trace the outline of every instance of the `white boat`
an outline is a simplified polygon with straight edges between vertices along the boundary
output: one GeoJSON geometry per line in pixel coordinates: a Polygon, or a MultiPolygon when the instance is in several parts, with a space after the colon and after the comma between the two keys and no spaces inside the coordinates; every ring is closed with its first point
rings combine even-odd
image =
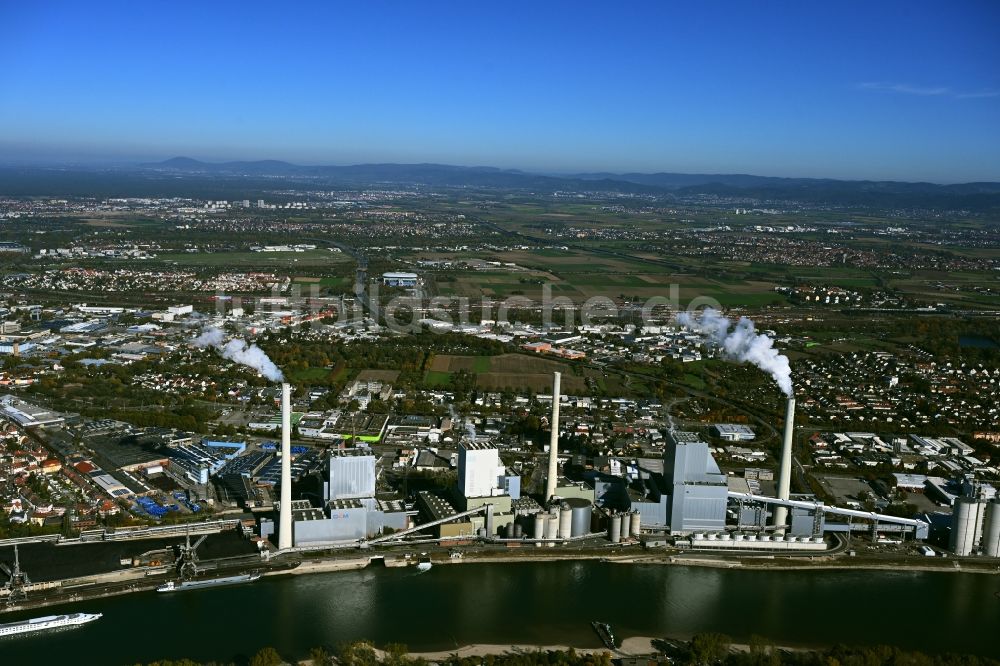
{"type": "Polygon", "coordinates": [[[0,637],[31,633],[51,629],[66,627],[76,627],[96,620],[102,617],[102,614],[73,613],[65,615],[48,616],[0,625],[0,637]]]}
{"type": "Polygon", "coordinates": [[[418,563],[417,568],[418,572],[424,572],[429,571],[432,567],[432,563],[429,561],[423,561],[418,563]]]}
{"type": "Polygon", "coordinates": [[[186,581],[178,583],[170,581],[156,588],[156,592],[168,592],[181,591],[209,587],[229,585],[245,583],[256,581],[261,577],[261,573],[254,573],[241,575],[210,579],[186,581]]]}

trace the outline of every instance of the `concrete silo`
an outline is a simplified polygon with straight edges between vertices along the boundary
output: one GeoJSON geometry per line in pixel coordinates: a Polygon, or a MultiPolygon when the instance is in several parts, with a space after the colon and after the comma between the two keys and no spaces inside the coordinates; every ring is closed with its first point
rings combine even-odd
{"type": "MultiPolygon", "coordinates": [[[[533,521],[533,529],[532,536],[536,539],[544,539],[545,535],[546,515],[542,512],[535,514],[533,521]]],[[[542,543],[537,543],[539,547],[542,543]]]]}
{"type": "Polygon", "coordinates": [[[1000,557],[1000,497],[996,497],[986,505],[983,529],[982,548],[984,555],[991,557],[1000,557]]]}
{"type": "Polygon", "coordinates": [[[569,506],[572,514],[571,525],[571,537],[577,537],[591,533],[592,511],[593,507],[591,501],[581,498],[569,498],[564,500],[564,504],[569,506]]]}
{"type": "MultiPolygon", "coordinates": [[[[556,512],[555,514],[548,514],[546,518],[545,539],[554,540],[558,538],[559,524],[559,516],[556,512]]],[[[551,540],[548,544],[550,547],[555,545],[551,540]]]]}
{"type": "Polygon", "coordinates": [[[950,548],[956,555],[963,556],[971,555],[978,545],[982,530],[985,507],[985,502],[981,499],[969,497],[959,497],[955,502],[954,507],[950,538],[950,548]]]}
{"type": "Polygon", "coordinates": [[[572,520],[572,509],[568,503],[563,502],[560,506],[559,511],[559,517],[558,538],[562,539],[566,539],[571,536],[572,520]]]}
{"type": "Polygon", "coordinates": [[[630,519],[630,533],[631,537],[636,538],[640,537],[641,529],[641,517],[640,512],[636,511],[631,514],[630,519]]]}

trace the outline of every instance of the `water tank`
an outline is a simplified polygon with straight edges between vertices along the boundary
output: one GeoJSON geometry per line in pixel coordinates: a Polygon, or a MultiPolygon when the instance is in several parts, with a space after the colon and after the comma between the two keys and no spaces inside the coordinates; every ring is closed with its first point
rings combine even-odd
{"type": "Polygon", "coordinates": [[[508,523],[505,527],[505,538],[509,539],[513,539],[515,531],[514,527],[514,523],[508,523]]]}
{"type": "Polygon", "coordinates": [[[563,503],[560,508],[559,514],[558,533],[558,537],[561,539],[567,539],[571,536],[572,520],[572,510],[569,504],[563,503]]]}
{"type": "Polygon", "coordinates": [[[621,526],[622,520],[621,515],[615,514],[610,517],[609,528],[609,537],[612,543],[619,543],[621,538],[621,526]]]}
{"type": "Polygon", "coordinates": [[[640,536],[641,530],[641,516],[639,512],[635,512],[631,515],[630,522],[630,532],[632,537],[637,538],[640,536]]]}
{"type": "Polygon", "coordinates": [[[963,556],[971,555],[977,546],[977,538],[982,528],[983,516],[985,502],[975,498],[967,497],[960,497],[955,501],[953,514],[950,538],[950,548],[956,555],[963,556]]]}
{"type": "Polygon", "coordinates": [[[622,540],[628,540],[630,533],[630,513],[626,513],[621,516],[620,535],[622,540]]]}
{"type": "Polygon", "coordinates": [[[488,536],[487,531],[485,527],[477,529],[477,535],[481,538],[485,539],[488,536]]]}
{"type": "Polygon", "coordinates": [[[545,527],[545,514],[539,513],[534,516],[532,537],[536,539],[541,539],[545,537],[544,533],[545,527]]]}
{"type": "Polygon", "coordinates": [[[523,529],[522,525],[518,524],[514,524],[514,539],[523,539],[524,537],[523,529]]]}
{"type": "Polygon", "coordinates": [[[735,540],[738,541],[742,541],[745,539],[745,535],[741,533],[738,533],[734,535],[735,540]]]}
{"type": "Polygon", "coordinates": [[[988,503],[985,513],[982,543],[982,549],[985,555],[989,557],[1000,557],[1000,496],[988,503]]]}
{"type": "MultiPolygon", "coordinates": [[[[559,522],[559,516],[554,514],[549,514],[546,519],[545,538],[554,540],[558,538],[559,522]]],[[[554,543],[549,542],[548,546],[554,546],[554,543]]]]}
{"type": "Polygon", "coordinates": [[[563,507],[568,506],[571,511],[571,523],[570,536],[575,537],[586,535],[591,532],[592,515],[592,503],[588,500],[581,498],[567,498],[563,503],[563,507]]]}

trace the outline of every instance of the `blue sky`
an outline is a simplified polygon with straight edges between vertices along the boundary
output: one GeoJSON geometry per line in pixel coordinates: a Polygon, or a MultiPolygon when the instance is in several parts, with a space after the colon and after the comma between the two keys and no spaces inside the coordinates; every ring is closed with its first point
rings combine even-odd
{"type": "Polygon", "coordinates": [[[184,155],[210,160],[274,158],[301,163],[434,162],[554,171],[673,171],[951,182],[1000,179],[1000,2],[473,2],[167,2],[0,2],[0,161],[132,161],[184,155]]]}

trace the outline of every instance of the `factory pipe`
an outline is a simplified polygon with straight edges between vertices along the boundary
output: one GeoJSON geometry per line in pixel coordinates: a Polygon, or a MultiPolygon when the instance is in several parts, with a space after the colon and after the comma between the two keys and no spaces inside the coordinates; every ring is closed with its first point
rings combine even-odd
{"type": "Polygon", "coordinates": [[[553,401],[551,423],[551,429],[546,490],[545,497],[546,501],[551,500],[556,493],[558,470],[558,451],[560,392],[561,372],[553,372],[553,401]]]}
{"type": "MultiPolygon", "coordinates": [[[[777,498],[783,500],[789,500],[790,494],[790,482],[792,463],[792,450],[794,427],[795,405],[795,397],[789,397],[786,404],[786,412],[777,490],[777,498]]],[[[788,516],[788,509],[783,506],[777,506],[774,511],[774,522],[777,534],[784,534],[788,516]]]]}
{"type": "Polygon", "coordinates": [[[283,383],[281,387],[281,483],[280,498],[279,535],[278,548],[282,550],[291,548],[293,544],[292,534],[293,528],[291,505],[291,413],[290,398],[291,388],[289,384],[283,383]]]}

